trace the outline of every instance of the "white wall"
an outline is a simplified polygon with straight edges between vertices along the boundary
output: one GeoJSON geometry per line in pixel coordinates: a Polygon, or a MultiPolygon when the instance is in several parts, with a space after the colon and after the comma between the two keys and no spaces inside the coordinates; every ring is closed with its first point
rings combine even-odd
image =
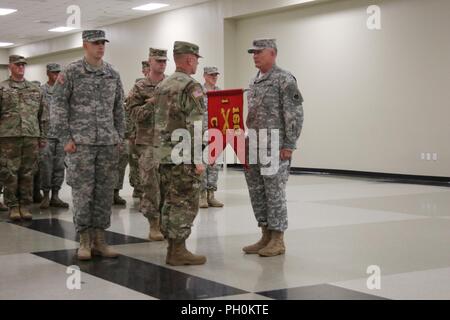
{"type": "MultiPolygon", "coordinates": [[[[147,58],[149,46],[166,47],[170,53],[175,39],[199,43],[201,54],[205,57],[198,68],[211,64],[216,65],[223,71],[219,83],[222,87],[247,87],[249,79],[256,73],[246,49],[256,37],[277,37],[280,51],[277,63],[295,74],[305,99],[305,126],[293,166],[355,170],[424,175],[450,176],[449,123],[450,44],[448,40],[450,0],[355,0],[325,1],[317,5],[300,0],[269,1],[265,0],[218,0],[105,27],[109,40],[105,59],[119,69],[126,91],[130,89],[136,77],[141,77],[140,61],[147,58]],[[367,5],[378,4],[382,10],[382,31],[370,31],[366,29],[367,5]],[[439,161],[420,161],[420,152],[438,152],[439,161]]],[[[80,56],[80,33],[16,48],[12,52],[34,57],[30,61],[27,72],[29,80],[45,80],[45,64],[53,61],[65,63],[80,56]],[[76,51],[60,53],[68,48],[76,51]]],[[[173,61],[169,61],[167,73],[174,71],[173,61]]],[[[201,81],[201,68],[195,77],[201,81]]]]}
{"type": "Polygon", "coordinates": [[[235,34],[226,36],[227,46],[234,48],[234,54],[225,57],[234,60],[234,66],[226,76],[228,87],[245,87],[255,73],[250,55],[245,53],[253,38],[274,37],[278,39],[279,51],[278,64],[292,72],[297,78],[305,100],[305,125],[298,151],[295,155],[293,166],[355,170],[424,175],[450,176],[450,107],[450,43],[449,39],[450,21],[450,0],[408,0],[372,1],[351,0],[323,4],[316,6],[237,20],[230,29],[235,34]],[[372,4],[379,4],[382,14],[382,31],[369,31],[366,27],[366,8],[372,4]],[[420,161],[420,152],[438,152],[439,161],[420,161]]]}

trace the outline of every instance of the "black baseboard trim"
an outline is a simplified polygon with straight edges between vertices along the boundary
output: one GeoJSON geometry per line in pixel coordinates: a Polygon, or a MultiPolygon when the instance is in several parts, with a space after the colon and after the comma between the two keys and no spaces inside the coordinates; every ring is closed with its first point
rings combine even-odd
{"type": "MultiPolygon", "coordinates": [[[[412,184],[430,185],[446,187],[450,187],[450,177],[431,176],[411,175],[387,173],[358,171],[348,170],[330,169],[308,168],[291,167],[291,174],[303,174],[326,175],[345,176],[363,178],[385,182],[412,184]]],[[[230,168],[239,170],[243,170],[243,166],[240,164],[227,164],[227,168],[230,168]]]]}

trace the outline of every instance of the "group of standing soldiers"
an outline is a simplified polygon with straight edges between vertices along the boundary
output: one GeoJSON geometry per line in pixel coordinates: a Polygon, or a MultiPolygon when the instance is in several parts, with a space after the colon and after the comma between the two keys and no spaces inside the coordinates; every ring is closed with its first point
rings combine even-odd
{"type": "Polygon", "coordinates": [[[30,207],[33,202],[39,202],[42,209],[47,209],[51,206],[56,207],[68,208],[70,206],[59,198],[59,191],[64,180],[64,151],[49,124],[50,113],[49,108],[52,95],[52,88],[61,69],[59,64],[47,64],[47,70],[48,82],[40,87],[24,78],[27,61],[24,57],[17,55],[10,55],[9,60],[10,78],[0,83],[0,157],[9,163],[9,168],[13,174],[0,179],[0,189],[4,188],[4,196],[5,206],[0,201],[0,211],[9,211],[10,219],[14,221],[33,219],[30,207]],[[41,189],[44,193],[44,197],[40,194],[41,189]]]}
{"type": "MultiPolygon", "coordinates": [[[[185,129],[194,137],[194,124],[203,123],[203,131],[207,129],[207,91],[220,89],[216,86],[218,71],[216,67],[205,67],[204,72],[205,82],[203,86],[191,77],[197,71],[200,55],[198,46],[189,42],[175,41],[172,53],[177,70],[169,77],[164,74],[167,64],[167,49],[150,48],[148,66],[144,79],[139,79],[125,99],[120,75],[111,65],[103,60],[107,40],[103,30],[87,30],[82,33],[84,57],[68,65],[62,72],[58,65],[47,65],[49,82],[42,90],[24,79],[25,59],[20,56],[10,56],[11,78],[0,84],[0,183],[5,185],[5,200],[11,220],[32,219],[30,205],[33,200],[33,178],[38,167],[39,149],[47,165],[41,166],[41,184],[45,195],[40,207],[56,206],[67,207],[57,196],[64,177],[64,161],[67,166],[67,184],[72,187],[74,223],[80,238],[80,247],[77,252],[78,260],[90,260],[93,254],[109,258],[116,258],[119,254],[105,242],[105,230],[111,226],[111,205],[126,203],[119,195],[129,154],[133,195],[140,198],[140,210],[149,221],[150,228],[149,239],[156,241],[168,240],[166,263],[172,265],[197,265],[206,263],[206,256],[193,254],[185,246],[199,207],[223,207],[222,203],[215,199],[214,193],[217,189],[218,165],[204,163],[193,154],[187,163],[175,164],[171,154],[178,142],[172,140],[172,133],[178,129],[185,129]]],[[[269,176],[262,175],[262,164],[250,164],[245,171],[251,202],[262,236],[258,243],[242,248],[245,253],[272,256],[285,253],[283,235],[287,227],[287,213],[285,193],[292,154],[301,131],[303,120],[302,98],[295,79],[291,74],[277,67],[275,63],[277,49],[274,39],[254,40],[251,50],[259,74],[251,83],[248,95],[249,109],[246,127],[254,130],[271,129],[279,130],[280,148],[272,151],[280,154],[281,163],[276,173],[269,176]]]]}

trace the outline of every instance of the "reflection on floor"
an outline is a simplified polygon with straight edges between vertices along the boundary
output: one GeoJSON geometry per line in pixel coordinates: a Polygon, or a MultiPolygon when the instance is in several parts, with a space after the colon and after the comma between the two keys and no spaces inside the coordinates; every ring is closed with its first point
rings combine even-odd
{"type": "MultiPolygon", "coordinates": [[[[165,264],[166,242],[148,242],[148,225],[145,218],[138,212],[138,200],[131,197],[132,190],[128,183],[120,193],[127,201],[126,207],[114,207],[111,227],[107,233],[107,239],[122,255],[116,260],[95,259],[88,262],[78,262],[74,255],[78,246],[72,220],[72,210],[55,209],[41,210],[35,205],[33,221],[13,224],[8,221],[6,213],[0,213],[0,299],[278,299],[450,299],[450,189],[445,187],[407,184],[330,176],[306,175],[291,175],[288,185],[289,228],[285,235],[287,250],[286,255],[269,258],[243,254],[240,248],[258,239],[259,235],[252,212],[243,172],[229,169],[221,173],[217,198],[225,202],[225,207],[218,209],[200,209],[187,247],[207,256],[209,262],[202,266],[172,267],[165,264]],[[81,290],[69,290],[67,284],[73,266],[81,269],[81,290]],[[370,266],[376,266],[380,277],[370,271],[370,266]],[[375,288],[371,284],[378,282],[380,286],[375,288]]],[[[63,186],[62,199],[71,202],[70,187],[63,186]]]]}

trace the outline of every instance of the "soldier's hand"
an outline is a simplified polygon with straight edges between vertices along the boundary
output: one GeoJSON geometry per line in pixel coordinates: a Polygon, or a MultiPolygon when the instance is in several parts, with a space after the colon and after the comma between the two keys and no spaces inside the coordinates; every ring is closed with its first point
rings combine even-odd
{"type": "Polygon", "coordinates": [[[201,175],[206,169],[206,167],[202,164],[196,164],[195,167],[196,167],[195,172],[197,175],[201,175]]]}
{"type": "Polygon", "coordinates": [[[282,160],[287,160],[291,159],[293,150],[289,149],[281,149],[280,154],[281,161],[282,160]]]}
{"type": "Polygon", "coordinates": [[[144,101],[147,103],[154,103],[155,101],[155,97],[152,97],[147,99],[144,101]]]}
{"type": "Polygon", "coordinates": [[[76,151],[76,147],[75,143],[71,140],[65,145],[64,150],[67,153],[75,153],[76,151]]]}

